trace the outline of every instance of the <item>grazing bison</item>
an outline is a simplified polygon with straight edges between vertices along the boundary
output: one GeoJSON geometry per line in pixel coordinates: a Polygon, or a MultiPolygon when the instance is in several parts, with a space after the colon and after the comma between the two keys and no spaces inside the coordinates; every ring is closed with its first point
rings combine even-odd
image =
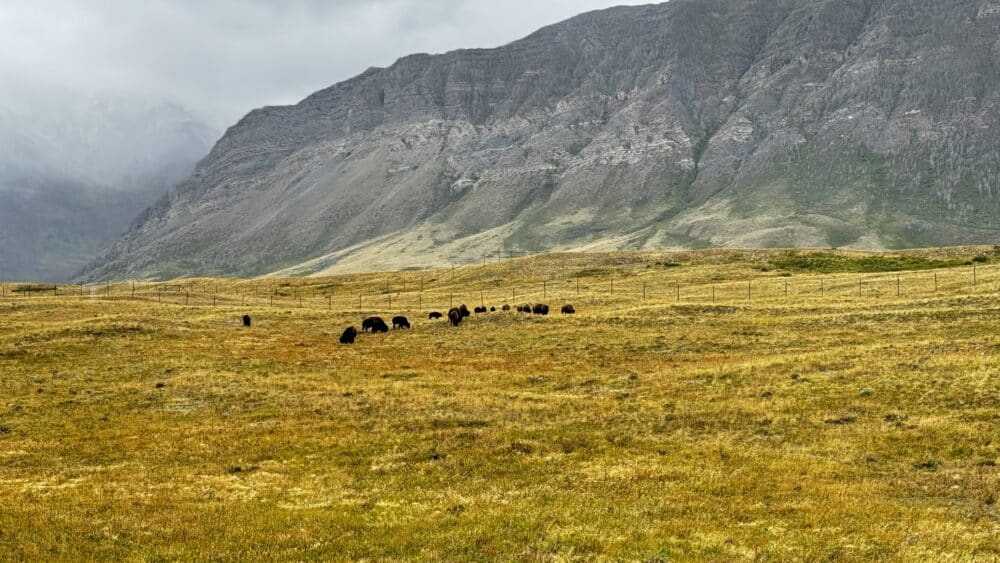
{"type": "Polygon", "coordinates": [[[484,307],[476,307],[474,310],[475,314],[483,314],[487,312],[487,309],[484,307]]]}
{"type": "Polygon", "coordinates": [[[401,329],[403,328],[408,329],[412,328],[407,318],[403,316],[397,316],[393,318],[393,329],[401,329]]]}
{"type": "Polygon", "coordinates": [[[572,315],[576,313],[575,309],[572,305],[568,304],[567,304],[562,307],[561,311],[563,315],[572,315]]]}
{"type": "Polygon", "coordinates": [[[452,308],[448,313],[448,317],[453,326],[458,327],[461,323],[464,317],[460,309],[456,308],[452,308]]]}
{"type": "Polygon", "coordinates": [[[495,308],[497,307],[491,307],[490,310],[491,313],[495,313],[497,309],[495,308]]]}
{"type": "Polygon", "coordinates": [[[341,344],[346,345],[350,344],[354,344],[356,338],[358,333],[355,327],[351,326],[346,329],[343,333],[339,340],[341,344]]]}
{"type": "Polygon", "coordinates": [[[248,315],[244,315],[242,319],[243,325],[245,327],[251,327],[252,323],[251,317],[248,315]]]}
{"type": "Polygon", "coordinates": [[[508,312],[511,310],[511,306],[508,304],[504,304],[501,311],[508,312]]]}
{"type": "Polygon", "coordinates": [[[434,320],[435,320],[443,318],[443,317],[442,313],[438,312],[431,312],[429,315],[429,319],[434,320]]]}
{"type": "Polygon", "coordinates": [[[363,321],[363,332],[381,333],[385,333],[389,332],[389,327],[381,317],[371,317],[363,321]]]}
{"type": "Polygon", "coordinates": [[[517,306],[517,308],[518,313],[528,313],[530,314],[532,310],[530,305],[521,305],[517,306]]]}
{"type": "Polygon", "coordinates": [[[471,314],[469,310],[465,304],[462,304],[458,309],[463,319],[471,316],[471,314]]]}
{"type": "Polygon", "coordinates": [[[550,309],[548,305],[544,304],[536,304],[532,309],[532,314],[543,315],[548,315],[550,309]]]}

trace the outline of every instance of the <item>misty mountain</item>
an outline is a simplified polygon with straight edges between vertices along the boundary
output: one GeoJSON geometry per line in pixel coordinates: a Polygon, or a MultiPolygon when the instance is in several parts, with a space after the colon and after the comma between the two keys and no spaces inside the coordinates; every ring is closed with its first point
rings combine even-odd
{"type": "Polygon", "coordinates": [[[149,104],[121,96],[106,96],[87,99],[55,98],[17,107],[0,107],[0,280],[62,281],[67,279],[125,231],[133,217],[193,171],[195,163],[207,154],[218,134],[181,107],[170,103],[149,104]]]}
{"type": "Polygon", "coordinates": [[[415,266],[474,261],[501,248],[527,251],[628,248],[837,246],[869,249],[1000,242],[1000,0],[674,0],[666,4],[612,9],[582,15],[500,48],[410,56],[314,94],[297,105],[256,109],[231,128],[189,178],[139,217],[126,234],[83,271],[82,279],[314,272],[415,266]]]}

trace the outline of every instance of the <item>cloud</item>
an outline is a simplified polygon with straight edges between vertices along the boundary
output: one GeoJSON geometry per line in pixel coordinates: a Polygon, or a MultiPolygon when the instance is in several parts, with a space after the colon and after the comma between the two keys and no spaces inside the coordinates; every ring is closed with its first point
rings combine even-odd
{"type": "Polygon", "coordinates": [[[586,11],[629,2],[606,0],[361,0],[87,0],[4,0],[0,5],[0,77],[0,104],[32,104],[39,92],[65,92],[77,95],[111,91],[134,94],[152,99],[178,101],[223,127],[251,109],[265,105],[294,103],[317,90],[355,75],[372,66],[385,66],[402,56],[416,52],[442,52],[458,48],[497,46],[524,36],[541,27],[586,11]]]}

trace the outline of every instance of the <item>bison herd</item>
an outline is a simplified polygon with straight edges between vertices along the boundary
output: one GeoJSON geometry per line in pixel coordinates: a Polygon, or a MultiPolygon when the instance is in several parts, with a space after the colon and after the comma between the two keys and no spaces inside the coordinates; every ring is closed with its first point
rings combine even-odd
{"type": "MultiPolygon", "coordinates": [[[[458,327],[464,320],[472,315],[465,304],[458,307],[450,309],[446,316],[439,312],[432,312],[427,316],[431,320],[439,320],[446,317],[454,327],[458,327]]],[[[390,328],[381,317],[374,316],[362,320],[362,332],[376,334],[389,332],[390,328]]],[[[515,307],[519,313],[540,315],[544,316],[549,314],[551,308],[545,304],[536,304],[534,305],[519,305],[515,307]]],[[[339,339],[340,343],[345,345],[354,344],[359,332],[354,326],[346,328],[339,339]]],[[[392,329],[410,329],[411,325],[408,319],[403,316],[397,316],[392,319],[392,329]]],[[[474,309],[475,314],[485,314],[497,312],[497,308],[481,306],[474,309]]],[[[577,312],[572,305],[566,304],[561,309],[561,314],[566,315],[572,315],[577,312]]],[[[244,315],[242,319],[244,327],[250,327],[252,322],[250,315],[244,315]]],[[[513,310],[510,305],[506,304],[500,308],[504,313],[513,310]]]]}
{"type": "MultiPolygon", "coordinates": [[[[474,313],[478,315],[498,312],[496,307],[476,307],[471,313],[465,304],[458,307],[450,309],[446,316],[440,312],[432,312],[427,316],[431,320],[438,320],[446,318],[454,327],[460,326],[463,321],[474,313]]],[[[362,332],[381,333],[388,333],[390,329],[386,322],[381,317],[370,317],[362,321],[362,332]]],[[[537,304],[533,305],[519,305],[515,307],[517,311],[524,314],[549,315],[550,307],[545,304],[537,304]]],[[[354,343],[359,333],[354,326],[347,328],[340,338],[340,343],[347,345],[354,343]]],[[[411,325],[408,319],[402,316],[397,316],[392,319],[392,329],[410,329],[411,325]]],[[[577,312],[572,305],[567,304],[560,309],[563,315],[572,315],[577,312]]],[[[499,310],[508,312],[514,309],[509,305],[505,304],[499,310]]]]}

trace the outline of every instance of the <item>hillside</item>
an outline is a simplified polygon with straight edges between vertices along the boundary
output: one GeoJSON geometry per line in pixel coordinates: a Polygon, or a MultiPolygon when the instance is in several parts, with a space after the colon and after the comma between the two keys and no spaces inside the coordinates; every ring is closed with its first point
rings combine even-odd
{"type": "Polygon", "coordinates": [[[765,560],[993,560],[1000,556],[1000,521],[997,517],[1000,447],[996,434],[1000,348],[1000,247],[889,253],[706,250],[681,253],[560,254],[431,271],[262,280],[205,279],[135,284],[80,287],[0,289],[0,502],[0,560],[142,560],[765,560]],[[513,290],[519,302],[574,303],[575,316],[504,313],[474,316],[456,329],[426,316],[454,302],[500,306],[513,290]],[[409,316],[413,329],[360,337],[353,347],[337,344],[341,331],[371,314],[409,316]],[[240,326],[248,312],[254,326],[240,326]]]}
{"type": "Polygon", "coordinates": [[[498,250],[545,251],[574,249],[831,246],[870,249],[997,242],[1000,238],[1000,3],[995,0],[676,0],[660,5],[618,8],[582,15],[500,48],[412,56],[318,92],[295,106],[256,109],[231,128],[187,181],[142,214],[123,237],[80,273],[80,279],[354,271],[472,262],[498,250]]]}

